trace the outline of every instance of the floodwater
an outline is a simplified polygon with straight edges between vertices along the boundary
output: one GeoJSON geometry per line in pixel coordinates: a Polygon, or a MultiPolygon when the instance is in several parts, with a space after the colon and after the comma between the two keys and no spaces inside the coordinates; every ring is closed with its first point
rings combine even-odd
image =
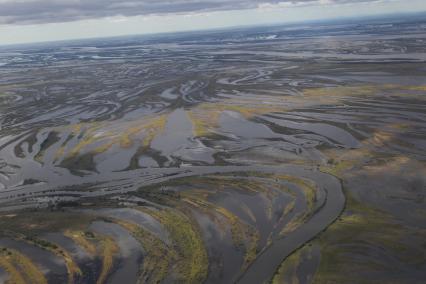
{"type": "Polygon", "coordinates": [[[116,269],[108,279],[108,283],[129,283],[133,283],[137,282],[138,277],[139,265],[143,252],[139,242],[132,237],[129,232],[118,225],[114,224],[97,221],[97,222],[92,223],[91,228],[94,232],[109,236],[116,240],[119,247],[120,255],[119,259],[120,263],[119,267],[116,269]]]}
{"type": "MultiPolygon", "coordinates": [[[[384,241],[368,226],[364,237],[370,244],[360,247],[358,239],[341,241],[338,246],[348,258],[340,261],[346,275],[366,275],[383,282],[390,282],[389,274],[404,282],[422,277],[426,267],[420,260],[416,266],[408,262],[404,252],[424,252],[420,239],[426,223],[424,216],[426,161],[425,63],[426,59],[424,20],[410,20],[403,23],[338,24],[297,27],[268,27],[202,34],[195,33],[146,38],[101,39],[45,46],[7,47],[0,50],[0,222],[3,214],[17,215],[32,210],[50,215],[60,212],[95,216],[93,220],[76,228],[48,225],[39,236],[64,248],[88,276],[80,281],[95,282],[101,261],[91,259],[83,248],[62,233],[66,229],[89,231],[112,238],[119,248],[107,283],[137,283],[146,254],[143,243],[113,220],[125,220],[150,233],[166,247],[175,246],[173,231],[152,210],[164,210],[185,217],[203,241],[209,264],[203,277],[206,283],[261,283],[269,281],[290,255],[308,243],[313,246],[303,251],[296,275],[300,283],[310,283],[327,255],[327,248],[314,240],[341,216],[352,216],[357,209],[355,200],[364,206],[365,219],[377,222],[385,229],[401,226],[384,241]],[[376,263],[384,270],[349,265],[359,259],[359,263],[376,263]],[[396,264],[405,269],[399,276],[389,273],[396,264]],[[236,226],[242,240],[242,244],[236,246],[236,226]],[[312,193],[303,187],[301,180],[312,185],[312,193]],[[282,234],[297,219],[301,224],[282,234]],[[376,209],[386,213],[377,218],[376,209]],[[401,236],[396,243],[392,235],[401,236]]],[[[52,283],[66,282],[67,273],[63,258],[1,232],[0,246],[14,248],[30,258],[52,283]]],[[[8,278],[8,272],[0,264],[0,283],[8,278]]],[[[170,265],[167,280],[174,281],[176,266],[170,265]]],[[[11,226],[17,235],[28,233],[11,226]]]]}

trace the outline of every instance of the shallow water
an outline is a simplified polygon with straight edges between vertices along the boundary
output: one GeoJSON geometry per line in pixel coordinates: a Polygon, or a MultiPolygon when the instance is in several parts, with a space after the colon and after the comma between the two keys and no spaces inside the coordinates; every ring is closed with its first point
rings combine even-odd
{"type": "Polygon", "coordinates": [[[97,221],[91,225],[91,229],[94,231],[104,235],[110,236],[115,239],[119,247],[120,253],[120,265],[112,274],[108,279],[107,283],[135,283],[138,278],[139,264],[143,254],[142,249],[139,242],[134,239],[129,233],[129,232],[118,225],[114,224],[97,221]]]}
{"type": "MultiPolygon", "coordinates": [[[[345,197],[355,198],[368,208],[367,213],[379,208],[392,216],[392,223],[401,226],[402,241],[396,247],[409,244],[421,249],[410,230],[424,229],[424,163],[426,159],[426,128],[424,64],[426,57],[424,23],[414,21],[409,23],[328,25],[300,27],[273,27],[202,34],[195,33],[148,38],[103,39],[48,46],[21,47],[17,50],[0,49],[0,203],[2,212],[20,214],[21,210],[45,210],[47,216],[61,210],[95,215],[98,219],[88,227],[78,228],[113,237],[120,249],[108,282],[136,282],[144,256],[143,246],[122,227],[105,221],[109,218],[127,220],[150,232],[167,245],[172,241],[171,232],[154,217],[137,209],[167,208],[180,214],[189,214],[204,241],[209,260],[207,283],[240,281],[246,283],[269,281],[281,263],[293,252],[320,234],[342,213],[350,215],[353,209],[344,209],[345,197]],[[210,207],[200,205],[207,201],[234,214],[236,219],[259,235],[254,261],[245,269],[246,246],[238,247],[232,242],[232,223],[210,207]],[[297,215],[308,211],[307,194],[291,178],[304,178],[313,182],[316,196],[313,213],[283,239],[280,233],[297,215]],[[233,176],[244,184],[266,183],[266,192],[257,192],[234,184],[220,191],[223,180],[218,179],[216,184],[207,184],[212,175],[233,176]],[[288,176],[281,179],[259,177],[264,174],[288,176]],[[293,200],[294,208],[283,217],[283,212],[293,200]],[[196,206],[187,200],[201,198],[196,206]],[[172,190],[164,191],[165,183],[172,190]]],[[[399,265],[405,271],[389,274],[402,282],[422,277],[421,269],[402,261],[404,255],[389,248],[381,250],[388,243],[378,242],[361,247],[356,241],[339,244],[339,248],[356,247],[363,255],[349,251],[347,260],[362,263],[376,261],[386,269],[399,265]]],[[[66,272],[62,260],[15,240],[2,238],[0,245],[17,248],[32,257],[49,279],[66,281],[66,272]]],[[[54,229],[46,228],[42,235],[64,247],[86,271],[99,269],[99,263],[88,260],[81,248],[54,229]]],[[[304,254],[297,275],[301,283],[308,283],[326,254],[324,247],[313,246],[311,260],[304,254]]],[[[385,270],[365,273],[372,278],[386,283],[390,279],[385,270]]],[[[378,234],[366,234],[373,243],[378,234]]],[[[175,275],[171,270],[167,279],[173,282],[175,275]]],[[[0,267],[0,280],[6,277],[0,267]]]]}

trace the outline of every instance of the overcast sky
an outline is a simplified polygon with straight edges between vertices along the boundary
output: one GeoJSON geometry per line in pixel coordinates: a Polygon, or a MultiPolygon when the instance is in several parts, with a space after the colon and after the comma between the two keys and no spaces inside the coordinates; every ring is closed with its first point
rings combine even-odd
{"type": "Polygon", "coordinates": [[[426,11],[426,0],[270,0],[136,0],[0,0],[0,44],[47,41],[67,39],[153,33],[175,31],[217,28],[232,26],[292,22],[322,19],[373,15],[404,12],[415,12],[426,11]]]}

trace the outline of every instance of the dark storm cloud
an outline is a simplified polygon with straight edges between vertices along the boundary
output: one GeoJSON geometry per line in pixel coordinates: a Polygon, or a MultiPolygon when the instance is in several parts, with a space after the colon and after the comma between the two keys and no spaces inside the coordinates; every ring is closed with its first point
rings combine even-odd
{"type": "Polygon", "coordinates": [[[225,0],[125,0],[22,0],[0,0],[0,24],[25,24],[42,23],[63,22],[112,16],[128,16],[158,14],[200,12],[224,10],[231,10],[255,8],[261,5],[282,3],[291,5],[310,4],[324,4],[354,2],[374,2],[378,0],[298,0],[294,1],[282,0],[237,0],[233,1],[225,0]]]}

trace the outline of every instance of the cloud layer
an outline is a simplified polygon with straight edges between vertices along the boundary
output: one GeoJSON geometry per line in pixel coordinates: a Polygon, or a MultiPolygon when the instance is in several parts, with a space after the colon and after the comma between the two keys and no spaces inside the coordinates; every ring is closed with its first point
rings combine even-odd
{"type": "Polygon", "coordinates": [[[34,0],[0,0],[0,24],[25,24],[46,23],[65,22],[86,19],[91,19],[118,16],[129,16],[158,14],[183,13],[206,12],[224,10],[233,10],[259,8],[287,7],[309,5],[328,5],[337,3],[358,2],[374,2],[378,0],[295,0],[291,1],[287,0],[138,0],[34,0]]]}

